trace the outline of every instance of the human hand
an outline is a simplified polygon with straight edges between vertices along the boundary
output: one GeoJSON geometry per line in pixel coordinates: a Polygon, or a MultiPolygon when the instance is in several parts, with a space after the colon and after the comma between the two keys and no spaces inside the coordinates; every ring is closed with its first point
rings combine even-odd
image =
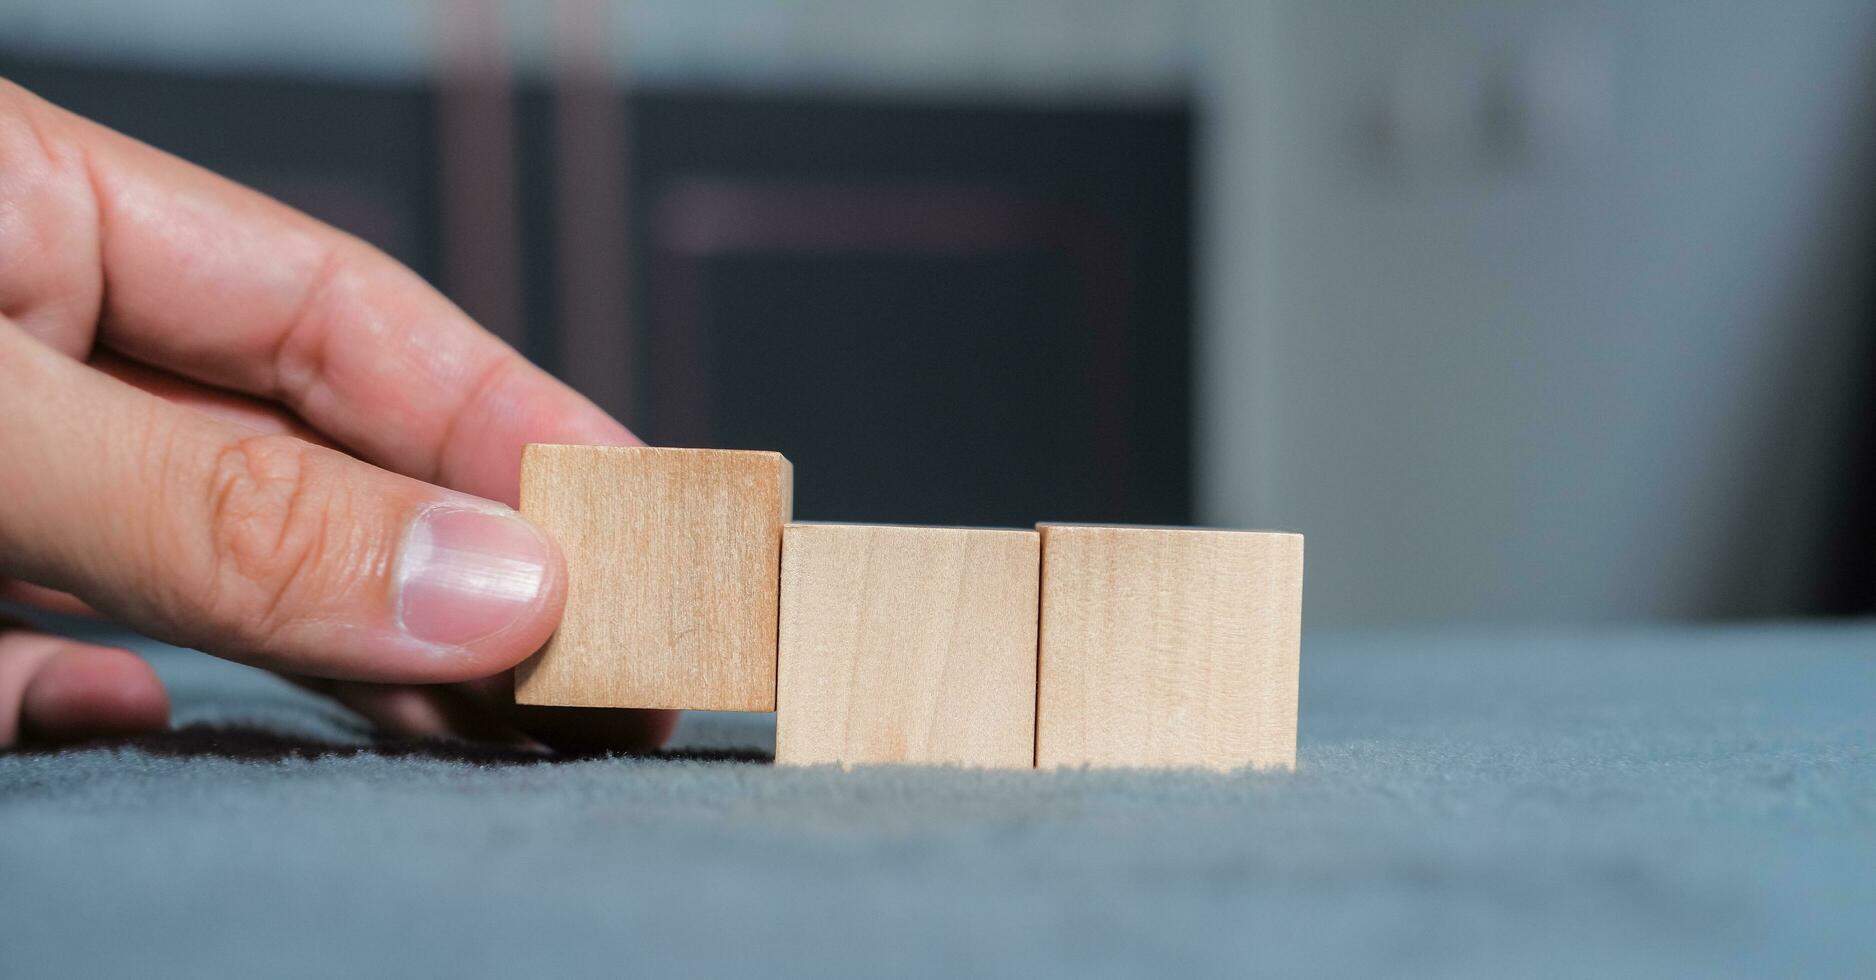
{"type": "MultiPolygon", "coordinates": [[[[546,642],[565,600],[565,565],[554,542],[515,513],[520,449],[528,442],[638,445],[632,433],[481,329],[418,277],[375,249],[256,193],[55,107],[0,79],[0,596],[52,609],[93,611],[156,638],[291,675],[397,733],[539,739],[542,743],[642,747],[662,743],[676,718],[672,712],[606,712],[569,724],[565,712],[514,706],[506,671],[546,642]]],[[[155,673],[129,651],[92,646],[0,624],[0,747],[23,738],[61,739],[146,730],[167,724],[167,700],[155,673]]]]}

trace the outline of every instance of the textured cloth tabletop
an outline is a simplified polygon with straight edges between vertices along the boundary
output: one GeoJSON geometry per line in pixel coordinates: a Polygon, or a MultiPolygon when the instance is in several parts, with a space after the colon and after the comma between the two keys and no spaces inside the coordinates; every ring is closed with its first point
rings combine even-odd
{"type": "MultiPolygon", "coordinates": [[[[1216,775],[1191,772],[980,772],[922,768],[778,769],[748,751],[544,763],[375,747],[358,720],[263,674],[178,650],[147,648],[173,692],[176,723],[272,732],[290,752],[229,752],[185,733],[122,745],[0,755],[0,976],[548,976],[654,973],[712,976],[1520,975],[1876,976],[1876,624],[1559,632],[1310,634],[1304,648],[1299,772],[1216,775]]],[[[679,729],[680,749],[768,749],[773,716],[695,715],[679,729]]]]}

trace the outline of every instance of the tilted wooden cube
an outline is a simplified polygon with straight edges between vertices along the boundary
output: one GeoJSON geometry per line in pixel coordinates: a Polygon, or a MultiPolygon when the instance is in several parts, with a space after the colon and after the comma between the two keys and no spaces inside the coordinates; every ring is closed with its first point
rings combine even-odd
{"type": "Polygon", "coordinates": [[[1294,768],[1295,758],[1304,539],[1297,534],[1164,528],[1042,525],[1042,569],[1037,754],[1038,766],[1294,768]]]}
{"type": "Polygon", "coordinates": [[[833,524],[791,524],[784,529],[776,762],[784,764],[934,763],[981,767],[1033,767],[1039,536],[1033,531],[833,524]]]}
{"type": "Polygon", "coordinates": [[[545,647],[516,671],[516,701],[536,705],[767,711],[774,708],[781,526],[792,514],[792,469],[779,453],[658,448],[537,445],[525,447],[522,470],[520,511],[555,536],[566,556],[569,593],[562,624],[545,647]]]}

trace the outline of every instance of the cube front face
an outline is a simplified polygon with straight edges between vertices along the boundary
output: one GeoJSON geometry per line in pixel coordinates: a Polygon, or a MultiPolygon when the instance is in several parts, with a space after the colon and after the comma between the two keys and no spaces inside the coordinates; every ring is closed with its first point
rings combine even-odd
{"type": "Polygon", "coordinates": [[[625,447],[529,445],[523,455],[521,511],[556,537],[566,557],[569,593],[563,623],[545,647],[516,671],[516,701],[528,704],[603,707],[766,711],[774,709],[781,526],[791,516],[792,467],[779,453],[625,447]]]}
{"type": "Polygon", "coordinates": [[[1295,534],[1209,530],[1043,525],[1036,764],[1043,767],[1083,765],[1136,767],[1294,768],[1304,539],[1295,534]]]}
{"type": "Polygon", "coordinates": [[[799,523],[784,529],[776,761],[785,764],[926,763],[1025,768],[1033,766],[1040,537],[1029,531],[799,523]]]}

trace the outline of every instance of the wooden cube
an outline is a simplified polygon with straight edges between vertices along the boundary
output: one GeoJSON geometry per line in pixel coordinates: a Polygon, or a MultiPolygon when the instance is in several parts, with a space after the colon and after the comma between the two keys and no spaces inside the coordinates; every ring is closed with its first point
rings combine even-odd
{"type": "Polygon", "coordinates": [[[1211,767],[1295,767],[1295,755],[1304,538],[1296,534],[1161,528],[1042,525],[1042,573],[1037,748],[1038,766],[1211,767]]]}
{"type": "Polygon", "coordinates": [[[545,647],[516,671],[516,701],[538,705],[767,711],[774,707],[781,526],[792,514],[792,469],[779,453],[633,447],[536,445],[523,451],[521,512],[554,535],[566,555],[569,593],[561,626],[545,647]]]}
{"type": "Polygon", "coordinates": [[[791,524],[784,529],[776,762],[784,764],[925,763],[1028,768],[1033,766],[1039,536],[1033,531],[833,524],[791,524]]]}

